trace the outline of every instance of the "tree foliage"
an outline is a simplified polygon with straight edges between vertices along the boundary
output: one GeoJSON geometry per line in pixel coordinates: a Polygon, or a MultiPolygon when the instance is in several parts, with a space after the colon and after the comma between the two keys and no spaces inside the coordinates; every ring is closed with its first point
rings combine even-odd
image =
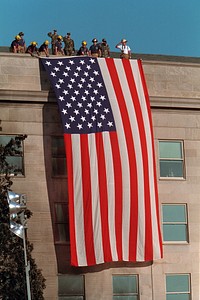
{"type": "MultiPolygon", "coordinates": [[[[20,172],[19,168],[13,165],[9,165],[7,161],[7,157],[12,156],[21,156],[22,142],[27,136],[25,135],[19,135],[12,139],[5,145],[0,144],[0,300],[26,300],[27,298],[25,264],[24,255],[23,240],[10,231],[9,224],[9,210],[7,198],[7,193],[11,188],[14,178],[13,174],[16,175],[20,172]]],[[[31,296],[32,300],[40,300],[44,299],[43,295],[43,291],[45,288],[45,280],[40,269],[38,269],[34,259],[32,257],[31,253],[33,249],[33,245],[26,239],[27,251],[27,258],[30,264],[30,272],[29,272],[31,291],[31,296]]],[[[32,214],[29,210],[25,210],[26,218],[30,218],[32,214]]]]}

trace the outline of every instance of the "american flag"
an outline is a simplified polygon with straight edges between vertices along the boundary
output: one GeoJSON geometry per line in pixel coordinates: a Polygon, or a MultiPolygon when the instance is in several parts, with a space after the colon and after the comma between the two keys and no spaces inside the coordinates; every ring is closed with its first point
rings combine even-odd
{"type": "Polygon", "coordinates": [[[80,56],[67,58],[41,58],[42,62],[48,74],[56,95],[62,120],[67,161],[68,179],[71,257],[71,264],[75,266],[87,266],[116,261],[148,261],[162,258],[162,244],[160,228],[158,195],[156,173],[153,135],[150,105],[141,60],[125,60],[109,58],[97,58],[80,56]]]}

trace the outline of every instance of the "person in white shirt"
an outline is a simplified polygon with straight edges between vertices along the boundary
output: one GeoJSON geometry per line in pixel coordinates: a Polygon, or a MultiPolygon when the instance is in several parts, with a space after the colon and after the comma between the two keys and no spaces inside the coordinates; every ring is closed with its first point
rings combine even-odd
{"type": "Polygon", "coordinates": [[[116,48],[121,50],[120,58],[125,59],[130,59],[131,57],[131,51],[130,47],[126,44],[127,42],[127,40],[126,39],[122,39],[121,42],[119,42],[116,46],[116,48]]]}

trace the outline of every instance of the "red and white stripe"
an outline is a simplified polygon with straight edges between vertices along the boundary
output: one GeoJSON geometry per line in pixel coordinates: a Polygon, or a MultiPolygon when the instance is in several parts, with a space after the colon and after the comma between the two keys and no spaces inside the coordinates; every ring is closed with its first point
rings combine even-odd
{"type": "Polygon", "coordinates": [[[69,196],[69,201],[71,256],[71,264],[77,266],[86,266],[115,261],[146,261],[162,258],[162,246],[159,219],[158,198],[152,127],[150,107],[141,61],[113,59],[98,59],[98,60],[107,90],[116,125],[116,132],[106,132],[93,134],[73,135],[65,134],[65,141],[67,157],[69,196]]]}

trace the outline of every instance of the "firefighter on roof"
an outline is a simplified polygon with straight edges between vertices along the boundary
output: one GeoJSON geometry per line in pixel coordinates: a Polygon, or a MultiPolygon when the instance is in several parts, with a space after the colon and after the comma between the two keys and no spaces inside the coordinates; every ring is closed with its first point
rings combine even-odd
{"type": "Polygon", "coordinates": [[[43,56],[49,57],[49,49],[48,48],[49,42],[47,39],[39,48],[39,53],[42,57],[43,56]]]}
{"type": "Polygon", "coordinates": [[[130,59],[131,57],[131,50],[129,46],[127,45],[127,41],[126,39],[122,39],[121,42],[119,42],[116,46],[117,49],[121,49],[119,50],[121,51],[120,58],[125,59],[130,59]]]}
{"type": "Polygon", "coordinates": [[[14,53],[19,53],[19,40],[22,38],[18,35],[16,35],[14,40],[12,42],[10,47],[10,51],[14,53]]]}
{"type": "Polygon", "coordinates": [[[64,47],[64,52],[66,56],[72,56],[75,52],[75,48],[73,39],[71,39],[71,33],[70,35],[69,31],[65,37],[63,37],[64,47]]]}
{"type": "Polygon", "coordinates": [[[79,49],[77,53],[77,55],[84,56],[88,56],[89,55],[89,51],[87,47],[87,42],[86,41],[82,41],[82,45],[79,49]]]}
{"type": "Polygon", "coordinates": [[[89,55],[93,57],[101,57],[101,50],[99,44],[97,44],[98,41],[95,37],[92,41],[93,45],[90,46],[89,51],[89,55]]]}

